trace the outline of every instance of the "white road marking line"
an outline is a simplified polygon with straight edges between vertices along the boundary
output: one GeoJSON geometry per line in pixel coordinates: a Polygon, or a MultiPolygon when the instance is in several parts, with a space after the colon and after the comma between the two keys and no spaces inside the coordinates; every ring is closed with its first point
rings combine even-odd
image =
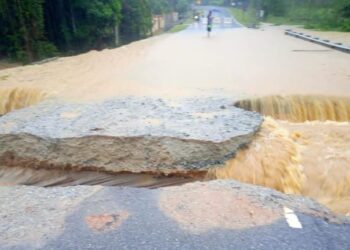
{"type": "Polygon", "coordinates": [[[301,229],[303,228],[302,225],[297,216],[294,212],[294,211],[286,207],[284,207],[284,215],[289,226],[289,227],[297,229],[301,229]]]}

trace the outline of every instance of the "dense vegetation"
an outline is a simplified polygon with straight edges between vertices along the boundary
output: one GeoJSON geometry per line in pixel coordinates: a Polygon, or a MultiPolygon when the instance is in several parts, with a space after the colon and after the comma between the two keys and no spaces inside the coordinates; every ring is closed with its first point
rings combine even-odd
{"type": "Polygon", "coordinates": [[[234,12],[243,22],[247,22],[253,25],[259,21],[258,10],[265,10],[265,15],[264,20],[270,22],[280,24],[299,24],[303,25],[307,28],[310,28],[326,30],[331,30],[350,31],[350,0],[248,0],[243,0],[243,8],[239,9],[235,8],[234,12]]]}
{"type": "MultiPolygon", "coordinates": [[[[25,62],[30,62],[59,54],[73,54],[95,49],[100,49],[115,46],[149,36],[152,28],[152,15],[157,15],[174,11],[185,14],[193,0],[0,0],[0,57],[8,57],[25,62]]],[[[238,1],[230,0],[202,0],[202,4],[223,5],[230,5],[234,2],[241,2],[240,9],[234,9],[235,13],[241,21],[255,25],[259,20],[257,14],[260,9],[265,10],[265,19],[270,22],[281,23],[304,24],[307,28],[328,29],[350,31],[350,0],[242,0],[238,1]]]]}
{"type": "Polygon", "coordinates": [[[274,22],[298,24],[304,24],[306,28],[324,29],[329,30],[329,29],[346,31],[350,31],[350,0],[262,0],[262,8],[266,10],[267,20],[274,22]]]}
{"type": "Polygon", "coordinates": [[[152,15],[166,13],[171,11],[186,12],[189,6],[190,0],[0,0],[0,57],[8,57],[25,62],[30,62],[59,54],[69,54],[78,53],[94,49],[101,49],[143,38],[151,34],[152,22],[152,15]]]}

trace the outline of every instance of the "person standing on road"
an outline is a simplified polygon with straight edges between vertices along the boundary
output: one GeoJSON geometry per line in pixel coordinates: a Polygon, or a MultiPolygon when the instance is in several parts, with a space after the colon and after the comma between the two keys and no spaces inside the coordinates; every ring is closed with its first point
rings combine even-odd
{"type": "Polygon", "coordinates": [[[207,27],[208,37],[210,37],[210,32],[211,34],[213,24],[213,20],[212,11],[210,10],[207,17],[207,27]]]}

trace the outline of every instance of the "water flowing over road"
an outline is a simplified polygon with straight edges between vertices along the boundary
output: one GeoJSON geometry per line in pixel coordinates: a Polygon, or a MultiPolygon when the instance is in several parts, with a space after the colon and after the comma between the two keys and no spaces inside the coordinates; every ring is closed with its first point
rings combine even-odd
{"type": "Polygon", "coordinates": [[[285,36],[280,28],[268,26],[258,29],[247,29],[237,22],[227,9],[212,6],[199,8],[204,12],[214,10],[214,28],[211,38],[207,37],[205,19],[192,24],[185,30],[174,34],[165,34],[133,43],[116,49],[95,51],[72,57],[59,58],[44,64],[0,70],[0,249],[252,249],[349,249],[350,216],[350,100],[350,84],[349,55],[285,36]],[[339,217],[309,198],[315,199],[335,212],[339,217]],[[129,186],[157,188],[153,189],[133,188],[129,186]]]}

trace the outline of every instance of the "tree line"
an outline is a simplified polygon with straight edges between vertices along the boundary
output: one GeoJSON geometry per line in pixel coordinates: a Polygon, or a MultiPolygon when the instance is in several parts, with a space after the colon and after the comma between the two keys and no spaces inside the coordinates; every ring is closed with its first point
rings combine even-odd
{"type": "Polygon", "coordinates": [[[276,20],[280,17],[285,22],[300,24],[304,24],[306,28],[322,29],[327,30],[331,30],[350,31],[350,0],[262,0],[262,8],[266,11],[267,17],[277,17],[276,20]]]}
{"type": "Polygon", "coordinates": [[[255,20],[258,21],[259,17],[259,11],[263,9],[265,13],[264,20],[266,21],[284,24],[299,24],[303,25],[307,28],[310,28],[326,30],[331,30],[350,31],[350,0],[202,0],[206,3],[220,3],[224,5],[232,5],[232,3],[239,7],[243,8],[248,15],[251,15],[251,20],[255,20]]]}
{"type": "Polygon", "coordinates": [[[270,22],[285,24],[299,24],[303,25],[307,28],[312,28],[316,29],[329,30],[350,31],[350,0],[201,0],[202,4],[233,6],[243,9],[246,14],[248,19],[256,23],[259,21],[259,11],[264,9],[265,13],[264,20],[270,22]]]}
{"type": "Polygon", "coordinates": [[[152,15],[176,11],[184,14],[189,8],[191,0],[0,0],[0,57],[7,57],[27,63],[61,54],[74,54],[84,52],[93,49],[100,49],[117,46],[116,42],[126,43],[146,37],[151,35],[152,25],[152,15]]]}

